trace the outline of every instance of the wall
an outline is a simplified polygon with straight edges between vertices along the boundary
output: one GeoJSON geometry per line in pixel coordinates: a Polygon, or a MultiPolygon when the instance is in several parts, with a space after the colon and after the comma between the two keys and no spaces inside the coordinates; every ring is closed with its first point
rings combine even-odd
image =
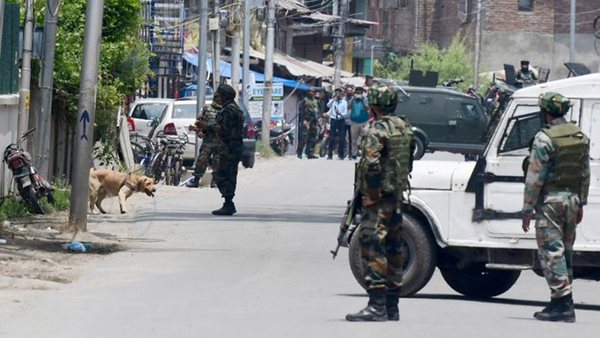
{"type": "MultiPolygon", "coordinates": [[[[18,106],[19,96],[16,94],[9,94],[7,95],[0,95],[0,150],[3,152],[6,146],[7,146],[11,143],[16,142],[17,136],[17,128],[18,106]]],[[[6,196],[8,192],[11,176],[11,172],[7,169],[5,164],[3,162],[0,168],[0,197],[6,196]]]]}

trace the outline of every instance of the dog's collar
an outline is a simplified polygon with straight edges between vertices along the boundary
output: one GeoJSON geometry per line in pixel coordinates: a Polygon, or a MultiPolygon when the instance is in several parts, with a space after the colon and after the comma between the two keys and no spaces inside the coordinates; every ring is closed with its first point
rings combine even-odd
{"type": "Polygon", "coordinates": [[[127,174],[120,186],[121,189],[123,186],[127,186],[130,190],[135,191],[136,191],[136,188],[129,180],[131,174],[127,174]]]}

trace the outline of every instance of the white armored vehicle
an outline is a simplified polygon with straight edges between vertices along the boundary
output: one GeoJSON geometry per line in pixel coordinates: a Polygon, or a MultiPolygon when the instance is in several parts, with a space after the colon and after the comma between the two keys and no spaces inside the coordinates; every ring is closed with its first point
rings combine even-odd
{"type": "MultiPolygon", "coordinates": [[[[578,226],[574,252],[574,278],[600,280],[600,168],[600,74],[596,73],[532,86],[515,92],[483,155],[477,162],[415,161],[411,182],[410,206],[404,206],[404,250],[406,257],[403,296],[414,294],[427,284],[437,266],[450,287],[466,296],[483,298],[497,296],[508,290],[517,280],[522,270],[531,269],[541,275],[534,232],[524,233],[521,227],[521,210],[523,201],[524,181],[522,162],[527,155],[530,142],[543,125],[537,104],[539,95],[547,91],[557,92],[569,98],[573,104],[566,118],[576,122],[590,139],[591,183],[587,205],[584,209],[583,222],[578,226]]],[[[352,236],[350,243],[350,261],[353,273],[359,282],[363,283],[357,236],[352,236]]]]}

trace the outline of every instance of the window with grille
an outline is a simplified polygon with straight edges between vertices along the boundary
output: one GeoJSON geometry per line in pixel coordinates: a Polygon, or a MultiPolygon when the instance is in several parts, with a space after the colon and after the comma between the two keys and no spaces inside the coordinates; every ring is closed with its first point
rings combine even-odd
{"type": "Polygon", "coordinates": [[[518,0],[518,7],[519,11],[533,11],[533,0],[518,0]]]}

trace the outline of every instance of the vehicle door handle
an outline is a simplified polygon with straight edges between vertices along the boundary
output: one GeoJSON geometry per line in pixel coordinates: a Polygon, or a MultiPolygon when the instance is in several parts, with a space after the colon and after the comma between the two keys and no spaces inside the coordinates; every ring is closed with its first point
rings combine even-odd
{"type": "Polygon", "coordinates": [[[456,126],[457,124],[457,120],[448,120],[448,125],[452,126],[456,126]]]}

